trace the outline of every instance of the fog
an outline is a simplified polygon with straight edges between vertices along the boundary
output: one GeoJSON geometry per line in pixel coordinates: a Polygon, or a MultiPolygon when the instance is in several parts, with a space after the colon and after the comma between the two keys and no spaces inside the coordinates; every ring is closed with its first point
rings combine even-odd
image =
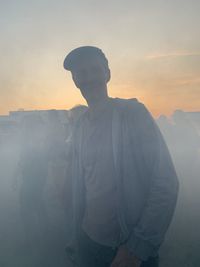
{"type": "MultiPolygon", "coordinates": [[[[66,196],[67,192],[66,183],[69,159],[69,144],[72,137],[72,131],[75,122],[86,107],[78,107],[69,111],[55,111],[57,110],[28,112],[21,111],[11,114],[0,121],[0,242],[0,267],[11,267],[70,266],[65,250],[66,241],[69,229],[68,224],[66,196]]],[[[165,139],[174,163],[179,178],[180,186],[178,201],[172,222],[160,251],[161,261],[160,267],[169,267],[199,266],[200,262],[199,250],[200,246],[200,232],[198,228],[200,224],[200,203],[199,199],[200,189],[200,113],[194,115],[178,110],[169,118],[161,115],[156,121],[165,139]]]]}

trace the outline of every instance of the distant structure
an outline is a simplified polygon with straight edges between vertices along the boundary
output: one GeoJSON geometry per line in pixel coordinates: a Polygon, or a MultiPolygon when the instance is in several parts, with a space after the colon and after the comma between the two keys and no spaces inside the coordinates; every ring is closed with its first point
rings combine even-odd
{"type": "Polygon", "coordinates": [[[0,144],[1,144],[8,141],[14,137],[19,131],[21,127],[21,123],[22,123],[24,117],[29,115],[31,116],[35,114],[36,115],[40,115],[43,120],[48,123],[49,119],[49,115],[54,111],[57,113],[59,119],[62,124],[66,124],[68,122],[69,118],[69,114],[68,110],[54,110],[55,109],[47,110],[28,110],[20,109],[16,111],[11,111],[10,110],[9,115],[0,115],[0,144]]]}
{"type": "MultiPolygon", "coordinates": [[[[34,115],[32,114],[40,115],[45,122],[48,122],[49,118],[49,115],[54,111],[56,112],[61,123],[66,124],[69,122],[69,119],[71,115],[71,110],[73,110],[73,108],[70,110],[58,110],[54,109],[46,110],[25,110],[21,108],[22,109],[20,109],[16,111],[11,111],[10,110],[9,115],[0,115],[0,143],[2,142],[1,141],[8,137],[12,137],[13,133],[14,135],[20,127],[24,117],[28,115],[34,115]]],[[[192,112],[188,112],[184,111],[184,113],[194,126],[200,135],[200,111],[192,112]]],[[[158,124],[162,123],[163,119],[163,118],[168,119],[164,116],[160,116],[158,120],[157,121],[158,124]]],[[[170,122],[170,118],[168,118],[169,120],[170,122]]]]}
{"type": "Polygon", "coordinates": [[[189,111],[176,110],[176,111],[172,112],[174,113],[169,117],[164,116],[166,115],[160,115],[156,121],[159,127],[161,128],[168,123],[173,123],[173,115],[177,112],[182,112],[184,115],[192,124],[198,132],[200,135],[200,111],[189,112],[189,111]]]}
{"type": "Polygon", "coordinates": [[[25,117],[23,116],[31,115],[35,115],[33,114],[40,115],[43,119],[44,121],[48,120],[49,114],[53,112],[51,111],[55,111],[58,115],[59,118],[64,124],[67,120],[68,122],[68,110],[58,110],[54,109],[48,110],[26,110],[20,109],[17,111],[10,111],[9,114],[10,118],[15,121],[19,122],[25,117]]]}
{"type": "Polygon", "coordinates": [[[5,116],[0,116],[0,145],[6,141],[7,139],[12,138],[12,136],[15,132],[16,134],[17,128],[17,122],[12,118],[9,116],[3,115],[5,116]]]}
{"type": "Polygon", "coordinates": [[[195,111],[197,112],[184,112],[186,113],[188,118],[193,124],[197,130],[200,135],[200,111],[195,111]]]}

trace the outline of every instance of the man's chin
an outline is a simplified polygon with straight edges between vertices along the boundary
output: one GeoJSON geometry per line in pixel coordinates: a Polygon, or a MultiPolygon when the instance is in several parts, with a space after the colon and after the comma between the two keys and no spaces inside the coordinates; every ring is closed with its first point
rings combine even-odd
{"type": "Polygon", "coordinates": [[[99,86],[100,85],[90,84],[92,85],[87,85],[82,87],[84,91],[91,91],[98,90],[99,86]]]}
{"type": "Polygon", "coordinates": [[[86,91],[93,90],[97,90],[99,89],[104,85],[100,82],[94,82],[92,83],[93,82],[86,84],[82,84],[81,87],[83,90],[88,90],[86,91]]]}

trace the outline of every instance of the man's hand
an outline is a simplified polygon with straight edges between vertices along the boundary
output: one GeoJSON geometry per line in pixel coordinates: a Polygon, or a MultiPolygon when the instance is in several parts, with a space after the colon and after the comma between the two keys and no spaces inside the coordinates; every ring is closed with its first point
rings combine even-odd
{"type": "Polygon", "coordinates": [[[131,254],[130,253],[125,245],[121,245],[123,246],[120,246],[117,252],[117,254],[114,259],[110,267],[139,267],[141,263],[141,259],[140,261],[138,258],[131,254]]]}

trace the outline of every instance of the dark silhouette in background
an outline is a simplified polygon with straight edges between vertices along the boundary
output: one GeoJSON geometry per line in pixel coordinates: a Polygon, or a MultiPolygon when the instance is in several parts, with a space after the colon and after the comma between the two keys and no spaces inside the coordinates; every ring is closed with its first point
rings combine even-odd
{"type": "MultiPolygon", "coordinates": [[[[40,247],[40,253],[44,253],[43,249],[45,246],[46,239],[48,235],[47,230],[48,221],[45,203],[45,197],[44,193],[48,175],[48,163],[49,159],[48,154],[48,149],[46,145],[46,138],[45,134],[44,123],[40,117],[36,115],[25,117],[23,121],[19,163],[18,168],[18,172],[21,177],[20,182],[19,196],[20,204],[20,210],[21,216],[25,237],[25,241],[26,253],[34,254],[40,247]]],[[[39,258],[39,255],[35,256],[39,258]]]]}
{"type": "Polygon", "coordinates": [[[173,214],[176,203],[178,187],[178,180],[167,148],[159,130],[150,114],[144,106],[135,99],[126,100],[109,98],[107,90],[107,84],[110,79],[110,72],[107,59],[101,50],[95,47],[86,46],[75,49],[66,56],[63,67],[71,72],[74,83],[88,104],[89,108],[79,120],[73,134],[72,143],[72,170],[69,178],[69,186],[72,186],[72,197],[71,201],[73,213],[72,220],[71,237],[68,244],[68,252],[72,253],[74,251],[78,266],[83,267],[102,266],[109,267],[158,266],[158,250],[162,243],[173,214]]]}
{"type": "MultiPolygon", "coordinates": [[[[166,241],[165,252],[168,251],[169,263],[172,262],[174,266],[199,266],[200,262],[199,252],[200,246],[200,233],[198,229],[200,222],[200,208],[199,204],[200,182],[199,176],[200,170],[200,137],[198,133],[200,126],[190,119],[186,112],[180,110],[176,110],[171,117],[169,121],[166,117],[160,116],[157,122],[165,138],[172,156],[180,182],[180,190],[176,212],[170,232],[166,241]],[[175,250],[175,253],[171,252],[175,250]]],[[[168,266],[166,261],[164,261],[163,265],[168,266]]]]}

